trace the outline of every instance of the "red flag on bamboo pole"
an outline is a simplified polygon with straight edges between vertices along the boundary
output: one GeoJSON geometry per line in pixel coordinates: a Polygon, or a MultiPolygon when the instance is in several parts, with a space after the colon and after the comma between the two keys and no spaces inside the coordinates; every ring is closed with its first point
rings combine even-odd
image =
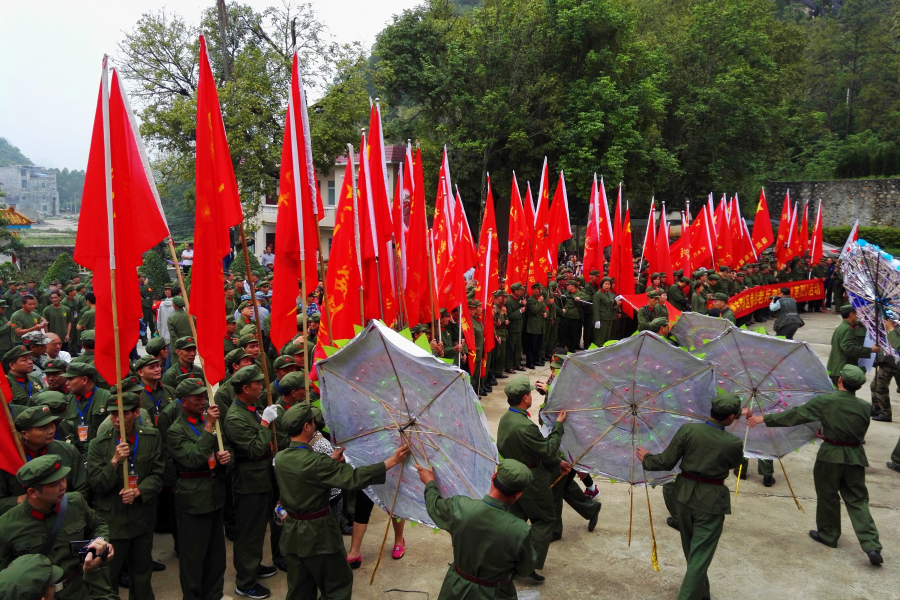
{"type": "Polygon", "coordinates": [[[204,36],[200,36],[199,72],[197,96],[196,161],[196,199],[193,265],[191,271],[191,312],[196,318],[198,352],[204,361],[204,368],[209,381],[217,382],[225,378],[224,343],[226,331],[224,299],[220,291],[223,286],[222,258],[231,251],[229,230],[243,221],[243,215],[214,78],[210,66],[204,36]]]}
{"type": "Polygon", "coordinates": [[[534,275],[535,271],[535,246],[536,242],[535,221],[536,218],[535,207],[529,181],[526,187],[526,196],[523,200],[525,218],[528,234],[528,243],[525,249],[525,266],[522,284],[528,289],[536,280],[534,275]]]}
{"type": "Polygon", "coordinates": [[[619,294],[619,287],[621,280],[619,276],[620,266],[621,239],[623,234],[622,218],[621,201],[622,197],[621,192],[621,182],[618,190],[617,201],[614,215],[613,232],[613,240],[611,248],[608,276],[613,279],[613,288],[619,294]]]}
{"type": "MultiPolygon", "coordinates": [[[[406,256],[406,294],[405,301],[409,324],[428,323],[432,321],[431,293],[428,275],[429,269],[427,247],[427,223],[424,190],[424,180],[421,162],[421,151],[417,148],[411,165],[412,183],[412,194],[409,207],[409,222],[406,245],[410,250],[406,256]]],[[[410,147],[408,149],[407,163],[412,155],[410,147]]]]}
{"type": "Polygon", "coordinates": [[[445,146],[443,153],[436,194],[434,215],[432,229],[434,252],[434,258],[437,270],[435,276],[438,282],[446,270],[450,257],[454,250],[453,241],[455,230],[453,226],[455,210],[455,201],[451,192],[450,182],[449,163],[445,146]]]}
{"type": "Polygon", "coordinates": [[[455,191],[456,205],[455,211],[456,219],[461,219],[461,233],[460,246],[454,250],[461,252],[461,265],[465,272],[477,264],[477,253],[475,248],[474,241],[463,204],[457,187],[455,191]]]}
{"type": "Polygon", "coordinates": [[[665,274],[670,285],[673,281],[673,270],[669,247],[669,235],[665,209],[665,204],[662,204],[662,208],[659,229],[656,238],[656,246],[655,250],[656,262],[655,270],[661,274],[665,274]]]}
{"type": "Polygon", "coordinates": [[[588,273],[595,269],[602,272],[603,266],[603,255],[602,236],[600,224],[604,217],[600,214],[599,200],[600,194],[598,186],[597,177],[595,172],[594,176],[589,204],[588,220],[585,233],[585,241],[583,263],[583,271],[588,273]]]}
{"type": "Polygon", "coordinates": [[[784,265],[787,261],[784,257],[786,250],[786,244],[788,243],[791,224],[791,210],[789,188],[784,201],[779,223],[776,241],[775,253],[778,261],[779,268],[784,265]]]}
{"type": "Polygon", "coordinates": [[[734,252],[731,228],[728,223],[727,202],[724,195],[715,212],[714,219],[714,225],[717,236],[716,240],[717,244],[716,250],[717,266],[724,265],[730,267],[734,264],[733,256],[734,252]]]}
{"type": "Polygon", "coordinates": [[[823,238],[822,209],[822,201],[820,200],[819,202],[815,224],[814,226],[810,248],[811,255],[810,260],[810,265],[813,266],[823,257],[823,238]]]}
{"type": "Polygon", "coordinates": [[[788,233],[788,237],[783,256],[784,263],[786,263],[795,257],[800,256],[800,250],[801,246],[797,230],[798,208],[795,202],[793,211],[791,213],[791,220],[788,233]]]}
{"type": "Polygon", "coordinates": [[[117,328],[119,344],[119,375],[124,376],[130,369],[129,354],[136,344],[139,334],[138,322],[142,316],[141,301],[136,271],[143,261],[142,255],[169,235],[148,162],[128,100],[115,69],[113,69],[111,90],[107,91],[107,64],[104,56],[102,79],[95,116],[74,253],[74,261],[92,271],[94,292],[97,298],[95,325],[95,366],[102,376],[111,383],[117,382],[115,338],[117,328]],[[112,301],[113,280],[115,284],[115,308],[112,301]],[[114,324],[113,309],[119,321],[114,324]]]}
{"type": "Polygon", "coordinates": [[[527,274],[530,239],[526,215],[518,187],[515,172],[513,172],[508,231],[508,245],[506,277],[506,286],[507,292],[513,283],[523,283],[527,274]]]}
{"type": "Polygon", "coordinates": [[[802,217],[802,223],[800,229],[798,241],[799,245],[799,257],[805,257],[810,245],[809,239],[808,218],[808,202],[804,202],[804,213],[802,217]]]}
{"type": "MultiPolygon", "coordinates": [[[[704,205],[700,212],[691,225],[690,235],[691,241],[691,268],[695,270],[701,267],[711,267],[713,263],[713,256],[712,251],[713,245],[712,241],[713,235],[710,231],[712,227],[708,205],[704,205]]],[[[691,275],[686,271],[685,276],[691,275]]]]}
{"type": "MultiPolygon", "coordinates": [[[[617,291],[619,295],[633,295],[635,292],[635,279],[633,267],[633,257],[632,236],[630,214],[630,209],[626,206],[625,214],[622,225],[619,255],[619,274],[618,287],[617,291]]],[[[624,309],[631,315],[631,309],[623,304],[624,309]]]]}
{"type": "Polygon", "coordinates": [[[535,281],[547,286],[547,274],[555,264],[555,261],[551,262],[550,252],[556,253],[555,249],[551,249],[549,236],[550,218],[549,175],[547,158],[545,157],[542,171],[537,209],[534,224],[533,249],[533,261],[534,265],[533,272],[528,285],[528,290],[535,281]]]}
{"type": "MultiPolygon", "coordinates": [[[[480,231],[477,263],[475,278],[478,282],[476,289],[475,298],[481,302],[485,312],[483,317],[484,339],[483,358],[495,347],[493,316],[489,309],[493,302],[492,291],[499,289],[499,271],[498,264],[499,254],[497,228],[495,216],[495,210],[490,181],[491,176],[487,175],[487,192],[484,215],[480,231]]],[[[479,367],[484,375],[485,358],[479,367]]]]}
{"type": "Polygon", "coordinates": [[[757,255],[759,254],[773,243],[774,239],[769,212],[763,189],[761,189],[759,201],[754,218],[754,224],[752,238],[752,244],[757,255]]]}
{"type": "Polygon", "coordinates": [[[563,171],[560,171],[558,183],[554,194],[553,201],[550,207],[548,221],[548,250],[550,257],[550,269],[554,271],[557,264],[558,245],[565,241],[571,239],[572,235],[566,187],[563,171]]]}
{"type": "MultiPolygon", "coordinates": [[[[642,256],[642,262],[646,261],[650,269],[651,273],[656,271],[656,239],[655,202],[655,198],[652,198],[648,217],[648,222],[645,231],[645,236],[641,252],[642,256]]],[[[643,271],[643,263],[639,266],[643,271]]],[[[649,280],[647,284],[649,287],[649,280]]]]}

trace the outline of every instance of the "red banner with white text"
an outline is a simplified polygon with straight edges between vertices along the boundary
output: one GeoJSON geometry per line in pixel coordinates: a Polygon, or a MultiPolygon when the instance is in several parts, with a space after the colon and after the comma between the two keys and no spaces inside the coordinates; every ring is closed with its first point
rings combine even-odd
{"type": "Polygon", "coordinates": [[[790,296],[799,303],[807,301],[823,299],[825,295],[823,279],[812,279],[778,284],[774,284],[756,287],[737,294],[729,299],[728,305],[738,319],[760,309],[768,307],[773,296],[780,295],[780,288],[785,287],[790,288],[790,296]]]}

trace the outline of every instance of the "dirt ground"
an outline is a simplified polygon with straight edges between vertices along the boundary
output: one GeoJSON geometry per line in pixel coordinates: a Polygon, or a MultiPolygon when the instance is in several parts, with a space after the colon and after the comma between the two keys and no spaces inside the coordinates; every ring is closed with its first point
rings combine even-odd
{"type": "MultiPolygon", "coordinates": [[[[713,598],[721,600],[785,598],[827,600],[900,599],[900,501],[897,493],[900,475],[884,466],[900,434],[900,418],[894,423],[871,422],[865,448],[871,465],[867,474],[871,510],[881,536],[885,565],[873,568],[858,545],[845,512],[842,523],[844,535],[834,550],[811,541],[806,532],[815,528],[816,501],[812,473],[817,446],[807,446],[782,461],[804,512],[798,510],[776,462],[776,486],[765,489],[752,460],[749,480],[742,482],[738,501],[729,517],[709,573],[713,598]]],[[[676,598],[685,566],[678,532],[665,525],[666,512],[660,488],[649,490],[661,571],[654,572],[651,562],[651,536],[645,491],[635,487],[632,538],[628,544],[630,493],[629,485],[598,480],[603,506],[596,532],[588,534],[585,521],[566,505],[563,539],[551,545],[545,569],[546,582],[536,586],[517,579],[517,589],[538,589],[544,599],[578,598],[607,599],[676,598]]],[[[449,534],[407,525],[407,555],[397,562],[390,558],[390,537],[373,586],[369,582],[388,519],[376,510],[362,548],[363,566],[355,572],[354,598],[387,600],[436,598],[452,555],[449,534]]],[[[177,561],[170,535],[156,535],[154,556],[169,568],[152,576],[156,598],[180,598],[177,561]]],[[[807,341],[825,363],[832,332],[841,319],[835,314],[809,314],[795,338],[807,341]]],[[[494,436],[499,419],[507,407],[501,386],[482,401],[494,436]]],[[[272,598],[283,598],[287,592],[284,572],[262,582],[273,590],[272,598]]],[[[225,586],[226,598],[235,594],[230,541],[225,586]]],[[[528,373],[532,381],[547,379],[549,368],[528,373]]],[[[868,384],[857,395],[869,401],[868,384]]],[[[733,493],[735,477],[726,482],[733,493]]],[[[266,542],[266,560],[270,564],[266,542]]]]}

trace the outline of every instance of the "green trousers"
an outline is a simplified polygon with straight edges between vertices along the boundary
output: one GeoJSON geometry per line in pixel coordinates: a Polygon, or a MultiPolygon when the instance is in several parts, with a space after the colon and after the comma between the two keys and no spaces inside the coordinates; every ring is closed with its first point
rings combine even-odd
{"type": "Polygon", "coordinates": [[[843,499],[852,525],[863,551],[878,550],[882,549],[877,530],[870,512],[868,503],[869,499],[865,481],[865,468],[861,466],[830,463],[816,461],[814,468],[814,482],[817,495],[817,505],[816,522],[819,534],[827,545],[835,547],[841,534],[840,500],[843,499]]]}
{"type": "Polygon", "coordinates": [[[557,318],[553,324],[549,324],[543,338],[542,347],[542,356],[546,357],[551,356],[556,349],[559,338],[559,319],[557,318]]]}
{"type": "Polygon", "coordinates": [[[235,507],[235,529],[233,549],[233,563],[236,573],[235,581],[238,588],[246,591],[257,584],[257,570],[261,563],[266,530],[271,504],[270,492],[251,494],[234,493],[235,507]]]}
{"type": "Polygon", "coordinates": [[[895,368],[889,364],[879,364],[874,370],[875,374],[871,383],[872,416],[879,415],[889,418],[892,418],[892,410],[890,400],[890,387],[894,376],[900,372],[895,368]]]}
{"type": "Polygon", "coordinates": [[[492,370],[495,377],[500,377],[506,367],[506,330],[502,330],[503,332],[502,336],[500,336],[500,342],[497,344],[492,352],[493,354],[492,370]]]}
{"type": "Polygon", "coordinates": [[[573,469],[552,488],[554,502],[555,524],[553,531],[553,537],[560,537],[563,532],[563,522],[562,518],[563,504],[568,503],[584,520],[590,520],[601,508],[601,504],[587,497],[575,481],[577,474],[573,469]]]}
{"type": "Polygon", "coordinates": [[[707,572],[714,556],[717,545],[723,529],[725,515],[707,513],[695,510],[680,502],[674,501],[676,514],[679,524],[683,550],[687,563],[686,571],[677,600],[702,600],[710,598],[709,582],[707,572]]]}
{"type": "MultiPolygon", "coordinates": [[[[774,465],[773,460],[763,459],[757,459],[757,471],[759,475],[770,476],[774,475],[774,465]]],[[[749,459],[744,457],[743,462],[742,473],[749,474],[749,459]]],[[[735,477],[738,475],[738,470],[734,470],[735,477]]]]}
{"type": "Polygon", "coordinates": [[[113,558],[110,563],[110,581],[112,589],[115,594],[119,594],[119,576],[123,566],[127,560],[130,580],[129,591],[129,597],[138,600],[154,600],[155,596],[151,587],[153,534],[153,529],[151,528],[142,534],[133,538],[115,539],[110,540],[115,550],[113,558]]]}
{"type": "Polygon", "coordinates": [[[895,465],[900,465],[900,438],[898,441],[890,457],[891,462],[895,465]]]}
{"type": "Polygon", "coordinates": [[[191,514],[176,510],[177,525],[181,534],[178,541],[179,577],[184,600],[219,600],[223,595],[226,566],[226,550],[224,532],[224,510],[220,509],[204,514],[191,514]]]}
{"type": "Polygon", "coordinates": [[[560,328],[559,332],[560,340],[560,344],[565,347],[570,352],[577,352],[580,348],[581,322],[580,317],[574,318],[563,317],[560,321],[560,328]]]}
{"type": "Polygon", "coordinates": [[[481,373],[481,365],[483,357],[483,350],[481,351],[476,351],[474,369],[471,370],[475,372],[471,376],[471,384],[476,394],[478,394],[483,384],[483,379],[481,373]]]}
{"type": "Polygon", "coordinates": [[[593,342],[596,346],[601,347],[608,341],[615,339],[614,336],[614,330],[616,321],[612,320],[605,320],[600,321],[601,325],[600,329],[593,329],[593,342]]]}
{"type": "Polygon", "coordinates": [[[515,331],[517,330],[508,329],[507,345],[506,352],[506,369],[511,370],[519,366],[522,358],[522,330],[515,331]]]}
{"type": "Polygon", "coordinates": [[[551,479],[549,475],[540,470],[534,472],[535,478],[531,485],[526,489],[522,497],[510,507],[510,512],[516,516],[530,522],[533,541],[536,554],[535,569],[543,569],[544,564],[551,541],[554,528],[556,524],[553,493],[550,485],[555,478],[551,479]]]}
{"type": "Polygon", "coordinates": [[[288,567],[287,578],[288,588],[286,600],[348,600],[352,597],[353,579],[352,572],[344,552],[306,557],[301,557],[286,551],[285,556],[288,567]]]}
{"type": "Polygon", "coordinates": [[[676,496],[673,484],[675,480],[673,479],[669,482],[662,486],[662,491],[664,502],[670,516],[674,518],[677,522],[678,519],[676,503],[677,504],[676,496]]]}

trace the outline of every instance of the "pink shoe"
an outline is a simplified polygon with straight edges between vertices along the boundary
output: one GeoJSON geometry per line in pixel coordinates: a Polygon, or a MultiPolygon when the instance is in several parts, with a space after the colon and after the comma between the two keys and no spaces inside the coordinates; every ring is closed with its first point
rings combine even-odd
{"type": "Polygon", "coordinates": [[[353,569],[358,569],[361,565],[361,554],[354,558],[347,556],[347,560],[352,570],[353,569]]]}
{"type": "Polygon", "coordinates": [[[589,491],[591,490],[585,488],[584,493],[588,498],[593,499],[599,494],[599,490],[600,489],[595,486],[594,491],[589,491]]]}
{"type": "Polygon", "coordinates": [[[395,545],[392,550],[392,558],[395,560],[399,560],[404,556],[405,552],[405,537],[403,537],[401,545],[395,545]]]}

